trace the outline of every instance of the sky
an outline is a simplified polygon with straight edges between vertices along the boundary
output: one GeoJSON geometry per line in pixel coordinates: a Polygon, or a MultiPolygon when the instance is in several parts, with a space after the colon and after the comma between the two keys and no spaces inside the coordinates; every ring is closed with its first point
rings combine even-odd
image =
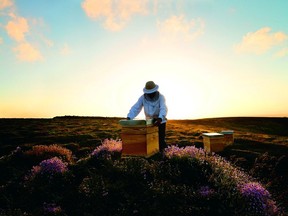
{"type": "MultiPolygon", "coordinates": [[[[167,119],[188,119],[241,116],[288,117],[288,0],[127,0],[21,0],[0,0],[0,118],[48,118],[67,115],[86,116],[126,117],[131,107],[143,93],[143,88],[146,82],[151,80],[158,84],[160,93],[165,96],[168,109],[167,119]]],[[[138,119],[144,118],[143,110],[138,119]]]]}

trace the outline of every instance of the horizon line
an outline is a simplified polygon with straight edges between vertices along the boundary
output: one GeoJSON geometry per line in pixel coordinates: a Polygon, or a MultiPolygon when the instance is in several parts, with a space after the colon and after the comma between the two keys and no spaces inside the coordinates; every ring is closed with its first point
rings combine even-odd
{"type": "MultiPolygon", "coordinates": [[[[0,117],[0,119],[48,119],[67,118],[96,118],[103,119],[108,118],[113,119],[126,119],[126,117],[116,116],[89,116],[71,115],[62,115],[64,116],[45,117],[0,117]]],[[[284,115],[282,116],[219,116],[211,117],[193,118],[175,118],[167,119],[168,121],[171,120],[190,120],[209,119],[230,118],[288,118],[288,115],[284,115]]],[[[135,120],[144,119],[142,118],[135,118],[135,120]]]]}

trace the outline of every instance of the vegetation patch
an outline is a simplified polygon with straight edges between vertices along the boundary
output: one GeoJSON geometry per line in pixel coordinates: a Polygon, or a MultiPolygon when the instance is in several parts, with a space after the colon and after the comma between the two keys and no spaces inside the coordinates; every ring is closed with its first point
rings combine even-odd
{"type": "Polygon", "coordinates": [[[216,154],[209,154],[202,149],[193,146],[179,147],[174,145],[167,148],[162,152],[148,159],[139,157],[121,157],[122,144],[120,140],[106,139],[87,156],[75,161],[71,159],[71,151],[63,147],[55,146],[40,146],[24,151],[20,148],[1,158],[0,168],[7,167],[15,171],[9,179],[1,179],[0,198],[0,215],[7,215],[149,215],[281,215],[281,210],[267,189],[261,184],[246,173],[216,154]],[[23,165],[24,159],[41,155],[42,161],[30,167],[23,165]]]}
{"type": "Polygon", "coordinates": [[[143,158],[121,157],[121,152],[110,150],[109,143],[113,142],[118,143],[121,127],[118,123],[120,118],[110,118],[60,117],[52,119],[0,119],[0,215],[99,215],[128,215],[132,214],[145,215],[169,215],[173,214],[186,215],[218,215],[222,214],[235,215],[273,215],[277,210],[279,215],[287,215],[288,209],[288,147],[287,118],[227,118],[188,120],[168,120],[166,138],[168,146],[175,148],[175,152],[194,152],[192,147],[203,148],[202,132],[219,132],[223,130],[234,130],[234,141],[233,145],[228,146],[218,155],[201,154],[197,156],[176,156],[170,157],[159,153],[148,159],[143,158]],[[51,160],[56,161],[61,160],[66,166],[65,172],[59,172],[52,175],[46,175],[41,166],[51,160]],[[233,173],[240,173],[245,173],[244,181],[234,181],[233,173]],[[254,194],[250,187],[255,188],[255,194],[263,194],[262,198],[251,198],[246,194],[254,194]],[[259,202],[272,207],[264,210],[259,207],[259,202]],[[43,171],[33,175],[39,169],[43,171]],[[105,141],[106,136],[112,138],[105,141]],[[246,176],[249,181],[245,182],[246,176]],[[106,142],[108,146],[102,145],[106,142]]]}

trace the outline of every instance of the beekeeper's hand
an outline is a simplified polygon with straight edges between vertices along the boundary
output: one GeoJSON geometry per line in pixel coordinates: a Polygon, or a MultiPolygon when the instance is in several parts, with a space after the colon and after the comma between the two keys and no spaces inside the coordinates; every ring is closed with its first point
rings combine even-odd
{"type": "Polygon", "coordinates": [[[161,118],[157,118],[154,123],[154,126],[159,126],[161,124],[162,120],[161,118]]]}

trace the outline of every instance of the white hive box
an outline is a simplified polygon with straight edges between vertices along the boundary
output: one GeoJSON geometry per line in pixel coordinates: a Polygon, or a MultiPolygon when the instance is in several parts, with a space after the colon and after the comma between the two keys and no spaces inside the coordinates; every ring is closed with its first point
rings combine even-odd
{"type": "Polygon", "coordinates": [[[219,152],[223,150],[225,146],[224,137],[224,135],[220,133],[203,133],[202,136],[203,136],[204,148],[207,152],[219,152]]]}
{"type": "Polygon", "coordinates": [[[140,120],[122,120],[118,123],[122,126],[121,132],[122,146],[122,156],[140,156],[149,157],[158,152],[159,152],[158,126],[157,128],[152,125],[152,121],[140,120]]]}
{"type": "Polygon", "coordinates": [[[226,146],[231,145],[234,143],[234,131],[232,130],[227,130],[219,132],[224,135],[224,141],[226,146]]]}

